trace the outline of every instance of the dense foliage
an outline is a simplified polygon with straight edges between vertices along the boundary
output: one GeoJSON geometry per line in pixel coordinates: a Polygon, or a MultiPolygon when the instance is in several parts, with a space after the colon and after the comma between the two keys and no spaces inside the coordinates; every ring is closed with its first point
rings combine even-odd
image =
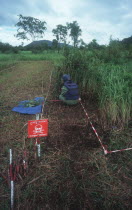
{"type": "Polygon", "coordinates": [[[99,46],[91,48],[91,45],[84,48],[78,49],[66,49],[64,54],[65,58],[62,66],[58,69],[57,73],[58,83],[59,79],[63,73],[68,73],[71,75],[72,79],[76,81],[79,85],[81,92],[82,98],[85,94],[85,96],[97,99],[97,102],[101,110],[103,120],[109,124],[115,125],[114,124],[122,126],[128,123],[130,119],[131,107],[132,94],[131,93],[131,84],[132,79],[131,72],[132,65],[131,61],[132,55],[132,48],[127,49],[123,44],[117,41],[111,40],[109,46],[105,47],[99,48],[99,46]]]}

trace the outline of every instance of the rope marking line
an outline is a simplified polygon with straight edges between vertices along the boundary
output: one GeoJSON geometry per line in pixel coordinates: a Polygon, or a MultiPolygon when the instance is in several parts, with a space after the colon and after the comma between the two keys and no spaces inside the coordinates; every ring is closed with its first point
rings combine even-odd
{"type": "MultiPolygon", "coordinates": [[[[52,78],[53,70],[54,69],[52,69],[49,80],[50,80],[50,81],[47,93],[44,101],[42,105],[41,119],[42,119],[45,106],[45,104],[47,100],[49,93],[51,85],[52,78]]],[[[42,85],[42,95],[43,93],[43,84],[42,85]]],[[[43,81],[41,82],[43,83],[43,81]]]]}
{"type": "Polygon", "coordinates": [[[127,148],[119,150],[108,151],[103,144],[101,139],[98,134],[91,121],[90,120],[90,119],[86,110],[83,105],[81,101],[81,97],[79,100],[79,101],[85,113],[85,114],[89,121],[92,128],[100,143],[104,151],[104,153],[105,155],[118,152],[122,151],[131,150],[132,150],[132,148],[127,148]]]}
{"type": "Polygon", "coordinates": [[[105,147],[102,142],[98,134],[91,121],[90,120],[90,119],[86,110],[83,105],[81,101],[81,98],[79,101],[85,113],[85,114],[89,121],[92,128],[100,143],[104,151],[104,154],[107,154],[108,152],[105,148],[105,147]]]}
{"type": "Polygon", "coordinates": [[[107,151],[108,154],[119,152],[122,151],[132,150],[132,148],[126,148],[124,149],[119,150],[107,151]]]}

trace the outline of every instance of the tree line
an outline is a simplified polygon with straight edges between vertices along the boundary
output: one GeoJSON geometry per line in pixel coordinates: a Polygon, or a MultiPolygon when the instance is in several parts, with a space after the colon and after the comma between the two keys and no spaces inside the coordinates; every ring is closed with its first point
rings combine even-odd
{"type": "MultiPolygon", "coordinates": [[[[43,37],[45,32],[47,29],[46,24],[48,24],[44,21],[40,21],[39,19],[28,16],[24,16],[20,14],[18,23],[15,25],[17,28],[17,32],[16,37],[21,40],[23,41],[26,40],[30,40],[34,41],[39,38],[41,38],[43,37]]],[[[67,39],[68,35],[70,36],[72,41],[73,41],[73,46],[76,47],[77,47],[79,42],[79,38],[81,35],[82,31],[80,27],[77,22],[78,21],[74,21],[71,23],[66,23],[66,25],[62,25],[60,24],[56,26],[56,28],[52,30],[53,36],[55,36],[55,38],[54,43],[56,40],[56,44],[58,44],[62,41],[65,45],[67,43],[67,39]]]]}
{"type": "MultiPolygon", "coordinates": [[[[103,45],[99,45],[96,40],[97,39],[93,39],[89,44],[87,44],[80,38],[82,31],[77,21],[74,21],[70,23],[66,23],[66,25],[62,25],[60,24],[55,27],[52,31],[54,38],[51,45],[48,45],[48,43],[44,43],[40,42],[40,44],[27,46],[23,47],[25,39],[26,40],[30,40],[34,41],[40,39],[38,38],[43,38],[47,29],[46,24],[47,26],[47,23],[36,18],[28,16],[24,16],[20,14],[21,15],[18,15],[19,19],[17,23],[15,25],[17,28],[17,33],[15,36],[17,39],[22,41],[21,45],[17,47],[14,47],[7,43],[4,43],[0,42],[0,51],[4,53],[4,52],[8,52],[12,51],[12,52],[16,53],[21,50],[31,50],[34,52],[39,52],[45,50],[51,49],[55,49],[59,50],[61,47],[60,43],[63,43],[63,46],[67,46],[69,44],[68,42],[68,38],[70,37],[73,43],[73,47],[76,48],[78,47],[82,49],[87,49],[91,50],[98,49],[102,49],[107,48],[107,46],[103,45]]],[[[120,48],[130,49],[131,52],[132,50],[132,36],[128,38],[127,38],[122,41],[117,40],[113,40],[111,36],[109,44],[108,48],[116,49],[115,48],[120,51],[120,48]]]]}

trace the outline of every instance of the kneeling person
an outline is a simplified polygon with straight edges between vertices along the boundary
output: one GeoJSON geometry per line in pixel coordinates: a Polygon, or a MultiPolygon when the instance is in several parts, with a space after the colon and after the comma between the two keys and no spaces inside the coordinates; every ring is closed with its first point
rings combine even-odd
{"type": "Polygon", "coordinates": [[[70,79],[70,75],[64,74],[62,78],[63,82],[63,85],[61,89],[61,94],[59,95],[59,99],[65,103],[65,104],[70,105],[74,105],[78,103],[79,101],[79,92],[78,85],[75,83],[70,79]]]}

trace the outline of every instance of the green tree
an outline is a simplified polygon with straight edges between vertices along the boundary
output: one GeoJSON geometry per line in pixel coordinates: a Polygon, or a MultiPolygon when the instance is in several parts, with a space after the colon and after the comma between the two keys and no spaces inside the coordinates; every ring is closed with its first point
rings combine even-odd
{"type": "Polygon", "coordinates": [[[59,24],[60,25],[58,25],[55,27],[57,28],[52,30],[53,34],[53,36],[57,37],[56,38],[57,43],[56,41],[57,46],[58,50],[59,53],[59,43],[62,42],[66,44],[67,29],[67,27],[59,24]]]}
{"type": "Polygon", "coordinates": [[[100,45],[98,44],[96,39],[93,39],[88,45],[88,49],[92,50],[93,49],[99,49],[100,45]]]}
{"type": "Polygon", "coordinates": [[[13,48],[13,46],[9,45],[11,44],[5,43],[0,42],[0,52],[4,53],[9,52],[11,52],[13,48]]]}
{"type": "Polygon", "coordinates": [[[69,36],[70,34],[72,41],[73,39],[73,43],[74,47],[78,47],[77,46],[79,42],[78,40],[79,36],[81,36],[82,31],[80,27],[77,22],[78,21],[74,21],[71,23],[67,23],[67,27],[70,31],[70,32],[69,36]]]}
{"type": "Polygon", "coordinates": [[[57,49],[58,47],[58,41],[55,39],[53,39],[52,43],[52,47],[53,49],[57,49]]]}
{"type": "Polygon", "coordinates": [[[80,39],[79,41],[80,49],[84,49],[86,47],[86,43],[82,40],[84,39],[80,39]]]}
{"type": "Polygon", "coordinates": [[[32,39],[33,42],[36,38],[42,38],[46,29],[47,29],[45,25],[46,25],[46,22],[45,21],[41,21],[38,19],[28,16],[23,16],[20,14],[21,15],[17,15],[19,16],[19,20],[17,24],[15,26],[18,28],[17,31],[16,37],[19,39],[24,40],[28,40],[32,39]]]}
{"type": "Polygon", "coordinates": [[[52,30],[53,34],[56,38],[56,39],[58,42],[58,43],[62,41],[62,42],[66,43],[67,29],[67,27],[62,25],[58,25],[55,27],[57,28],[52,30]]]}

